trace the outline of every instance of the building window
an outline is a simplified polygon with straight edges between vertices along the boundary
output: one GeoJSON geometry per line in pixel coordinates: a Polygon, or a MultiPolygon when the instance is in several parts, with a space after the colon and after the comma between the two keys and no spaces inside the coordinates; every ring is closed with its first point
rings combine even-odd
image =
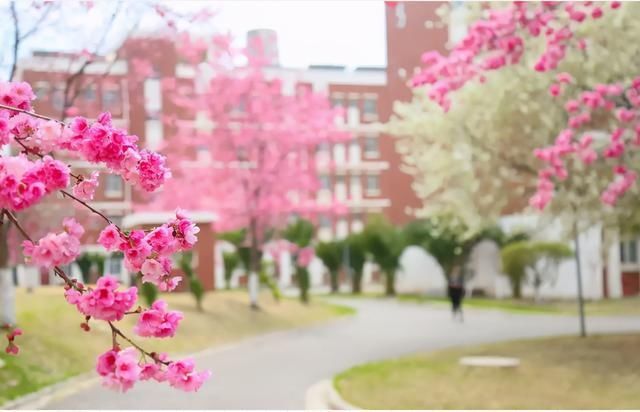
{"type": "Polygon", "coordinates": [[[330,146],[329,142],[322,142],[318,144],[317,149],[317,153],[324,153],[329,152],[330,148],[330,146]]]}
{"type": "Polygon", "coordinates": [[[377,116],[377,99],[373,98],[366,98],[363,102],[363,114],[366,116],[377,116]]]}
{"type": "Polygon", "coordinates": [[[369,135],[365,136],[364,143],[364,153],[365,157],[370,158],[375,158],[379,157],[379,140],[377,135],[369,135]]]}
{"type": "Polygon", "coordinates": [[[96,98],[96,89],[94,85],[89,85],[84,88],[83,93],[83,100],[86,102],[93,102],[96,98]]]}
{"type": "Polygon", "coordinates": [[[352,164],[358,164],[360,161],[361,153],[360,144],[358,140],[358,138],[356,138],[350,142],[349,147],[349,162],[352,164]]]}
{"type": "Polygon", "coordinates": [[[327,175],[320,175],[319,178],[320,184],[320,188],[324,190],[330,190],[331,186],[331,181],[329,176],[327,175]]]}
{"type": "Polygon", "coordinates": [[[211,162],[212,160],[211,152],[210,151],[208,145],[204,144],[201,144],[196,147],[196,155],[197,161],[206,162],[211,162]]]}
{"type": "Polygon", "coordinates": [[[105,197],[121,197],[123,194],[123,182],[121,176],[115,175],[110,174],[106,176],[105,191],[105,197]]]}
{"type": "Polygon", "coordinates": [[[52,94],[52,105],[54,109],[60,111],[63,109],[64,105],[64,87],[62,86],[56,86],[53,91],[52,94]]]}
{"type": "Polygon", "coordinates": [[[155,117],[161,112],[162,108],[162,97],[160,80],[156,78],[151,78],[144,81],[144,92],[145,104],[146,112],[149,117],[155,117]]]}
{"type": "Polygon", "coordinates": [[[350,177],[350,195],[351,199],[355,199],[356,200],[361,199],[362,195],[362,186],[361,179],[360,175],[356,175],[352,174],[350,177]]]}
{"type": "Polygon", "coordinates": [[[638,255],[637,244],[636,240],[626,241],[620,242],[620,257],[621,263],[635,264],[638,263],[638,255]]]}
{"type": "Polygon", "coordinates": [[[105,275],[113,275],[119,278],[122,273],[122,263],[123,259],[121,255],[112,254],[107,260],[105,267],[105,275]]]}
{"type": "Polygon", "coordinates": [[[364,226],[363,221],[363,217],[361,213],[357,213],[352,216],[351,223],[351,229],[352,233],[358,233],[362,231],[364,226]]]}
{"type": "Polygon", "coordinates": [[[319,218],[319,227],[323,229],[330,229],[332,224],[330,217],[326,215],[320,215],[319,218]]]}
{"type": "Polygon", "coordinates": [[[103,106],[103,110],[113,112],[120,113],[121,109],[121,101],[120,90],[115,88],[109,88],[103,90],[102,99],[103,106]]]}
{"type": "Polygon", "coordinates": [[[379,179],[379,175],[370,174],[366,176],[366,191],[367,195],[378,195],[380,192],[379,179]]]}
{"type": "Polygon", "coordinates": [[[338,143],[333,146],[333,157],[334,161],[337,166],[342,166],[345,164],[346,160],[346,149],[345,144],[341,143],[338,143]]]}
{"type": "Polygon", "coordinates": [[[357,126],[360,122],[360,115],[359,100],[356,98],[350,98],[349,101],[349,106],[347,112],[347,121],[348,125],[353,126],[357,126]]]}
{"type": "Polygon", "coordinates": [[[163,123],[159,120],[147,120],[145,123],[145,139],[146,147],[151,150],[155,150],[159,149],[162,144],[163,140],[163,123]]]}
{"type": "Polygon", "coordinates": [[[34,91],[38,99],[46,99],[48,95],[50,87],[48,82],[41,81],[37,82],[36,82],[35,86],[34,91]]]}
{"type": "Polygon", "coordinates": [[[344,106],[344,102],[343,98],[332,97],[331,100],[331,106],[335,108],[337,108],[335,107],[341,108],[344,106]]]}
{"type": "Polygon", "coordinates": [[[337,176],[336,175],[336,180],[335,187],[334,191],[336,199],[339,201],[345,201],[347,193],[346,194],[345,176],[341,175],[337,176]]]}
{"type": "Polygon", "coordinates": [[[340,219],[337,224],[336,227],[336,236],[338,239],[342,239],[346,238],[349,232],[348,225],[348,223],[346,219],[340,219]]]}
{"type": "Polygon", "coordinates": [[[405,9],[405,5],[404,2],[400,2],[396,5],[395,10],[396,24],[396,28],[401,29],[405,27],[407,22],[407,17],[405,9]]]}

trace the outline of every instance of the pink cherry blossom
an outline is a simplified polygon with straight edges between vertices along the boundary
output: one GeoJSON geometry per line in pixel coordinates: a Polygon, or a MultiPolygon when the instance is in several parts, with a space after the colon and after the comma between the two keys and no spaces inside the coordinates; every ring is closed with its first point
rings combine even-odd
{"type": "Polygon", "coordinates": [[[26,156],[21,154],[17,156],[0,157],[0,208],[6,208],[10,210],[21,210],[29,207],[41,200],[44,196],[56,190],[64,188],[68,185],[70,177],[68,166],[61,162],[46,156],[41,160],[29,161],[26,156]]]}
{"type": "Polygon", "coordinates": [[[562,90],[560,85],[555,83],[549,87],[549,92],[551,96],[555,97],[559,96],[562,90]]]}
{"type": "Polygon", "coordinates": [[[23,253],[28,261],[39,266],[49,268],[68,264],[74,261],[80,253],[80,238],[84,232],[82,226],[73,219],[65,219],[64,224],[65,231],[57,234],[49,233],[35,243],[27,240],[23,242],[23,253]]]}
{"type": "Polygon", "coordinates": [[[168,304],[161,300],[157,300],[149,309],[142,312],[134,329],[135,333],[143,337],[150,337],[165,338],[174,336],[179,323],[183,318],[182,313],[177,311],[167,311],[168,304]]]}
{"type": "Polygon", "coordinates": [[[102,276],[98,281],[95,289],[82,293],[79,292],[74,289],[70,289],[65,292],[65,297],[70,304],[74,304],[81,313],[99,320],[112,321],[117,321],[122,319],[127,311],[130,311],[135,304],[137,299],[137,287],[132,287],[123,291],[117,291],[118,284],[117,280],[111,276],[102,276]]]}
{"type": "Polygon", "coordinates": [[[167,367],[166,378],[170,385],[187,392],[198,391],[202,385],[211,375],[211,371],[196,372],[194,371],[195,365],[191,359],[187,359],[176,362],[173,362],[167,367]]]}
{"type": "Polygon", "coordinates": [[[315,252],[314,248],[309,246],[309,247],[302,248],[298,253],[297,264],[301,267],[305,267],[309,266],[309,265],[315,256],[315,252]]]}
{"type": "Polygon", "coordinates": [[[128,348],[123,350],[110,350],[101,355],[98,359],[96,370],[103,378],[102,384],[108,388],[120,391],[125,392],[132,388],[137,380],[140,378],[141,368],[138,363],[138,354],[134,348],[128,348]]]}
{"type": "Polygon", "coordinates": [[[5,349],[5,352],[10,355],[18,355],[20,349],[15,342],[15,338],[23,334],[22,330],[18,328],[14,328],[8,332],[6,336],[8,341],[8,345],[5,349]]]}
{"type": "Polygon", "coordinates": [[[106,228],[102,230],[97,240],[99,244],[103,246],[106,250],[111,251],[119,250],[120,246],[123,242],[121,235],[118,229],[114,224],[109,224],[106,228]]]}
{"type": "Polygon", "coordinates": [[[98,180],[99,172],[95,171],[91,173],[90,178],[86,178],[76,184],[73,189],[73,194],[81,200],[86,201],[94,200],[93,199],[95,191],[99,184],[98,180]]]}

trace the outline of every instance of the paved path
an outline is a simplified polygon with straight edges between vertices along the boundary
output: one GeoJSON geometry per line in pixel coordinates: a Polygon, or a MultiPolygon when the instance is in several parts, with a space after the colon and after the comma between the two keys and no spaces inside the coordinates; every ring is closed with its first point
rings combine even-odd
{"type": "MultiPolygon", "coordinates": [[[[364,362],[394,357],[414,352],[464,344],[471,344],[526,337],[577,333],[578,323],[576,318],[563,316],[527,315],[481,310],[467,310],[465,324],[454,323],[445,307],[404,303],[380,300],[353,299],[346,302],[358,309],[358,315],[320,326],[271,334],[249,340],[218,350],[213,350],[199,357],[198,364],[200,368],[210,368],[215,375],[197,394],[185,394],[163,385],[143,383],[126,394],[118,394],[94,385],[66,398],[53,401],[44,408],[50,409],[304,409],[304,395],[307,388],[321,379],[328,378],[345,369],[364,362]]],[[[588,318],[589,332],[604,332],[640,330],[640,317],[616,318],[588,318]]]]}

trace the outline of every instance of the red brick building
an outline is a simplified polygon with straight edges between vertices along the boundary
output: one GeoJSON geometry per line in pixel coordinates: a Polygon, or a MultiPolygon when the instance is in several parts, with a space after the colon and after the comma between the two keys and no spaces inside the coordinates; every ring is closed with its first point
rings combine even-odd
{"type": "MultiPolygon", "coordinates": [[[[411,218],[410,210],[420,205],[412,190],[410,176],[401,171],[401,160],[395,149],[394,139],[382,132],[382,124],[390,118],[394,101],[410,99],[411,95],[407,82],[420,62],[420,54],[427,49],[444,49],[449,36],[449,28],[439,22],[436,11],[443,3],[401,2],[394,6],[386,6],[387,46],[387,67],[362,67],[351,70],[334,66],[314,66],[304,69],[292,69],[280,67],[277,60],[277,44],[269,51],[273,59],[267,75],[282,78],[286,93],[294,93],[302,86],[327,94],[333,105],[345,107],[345,117],[336,121],[353,134],[352,142],[321,145],[317,152],[322,189],[317,193],[320,202],[333,197],[347,204],[349,209],[347,216],[333,220],[327,215],[319,218],[319,237],[325,239],[345,237],[349,232],[361,230],[368,214],[382,213],[395,224],[403,224],[411,218]]],[[[88,66],[82,75],[81,86],[72,106],[82,107],[81,114],[91,117],[102,111],[112,112],[115,123],[141,138],[141,144],[154,149],[166,138],[170,138],[172,131],[162,120],[163,115],[173,115],[184,121],[197,123],[198,119],[188,119],[174,106],[161,85],[161,78],[176,77],[179,87],[193,87],[194,68],[179,59],[173,43],[163,38],[129,38],[118,53],[88,66]],[[150,62],[153,75],[140,79],[133,68],[138,60],[150,62]]],[[[65,106],[64,92],[67,79],[82,63],[65,54],[39,52],[19,63],[19,77],[32,84],[38,96],[35,107],[41,113],[61,119],[65,106]]],[[[130,217],[138,197],[119,177],[103,174],[100,183],[99,192],[92,204],[118,223],[128,220],[144,219],[140,217],[130,217]]],[[[201,276],[213,280],[213,260],[207,258],[201,276]]],[[[258,30],[250,32],[251,36],[275,39],[275,32],[258,30]]],[[[114,272],[120,264],[114,260],[106,264],[114,272]]],[[[89,165],[75,161],[74,166],[81,171],[89,165]]],[[[216,286],[207,280],[206,285],[216,286]]],[[[101,227],[97,223],[94,232],[101,227]]]]}

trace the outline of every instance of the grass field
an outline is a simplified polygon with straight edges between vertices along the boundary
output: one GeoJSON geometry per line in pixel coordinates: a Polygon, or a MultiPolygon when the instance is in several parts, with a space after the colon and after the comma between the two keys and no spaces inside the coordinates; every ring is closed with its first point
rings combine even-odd
{"type": "Polygon", "coordinates": [[[575,337],[562,337],[513,342],[441,351],[359,366],[338,375],[335,380],[338,390],[348,402],[366,409],[638,409],[640,405],[640,358],[637,354],[640,347],[640,334],[626,335],[594,336],[583,339],[575,337]],[[472,355],[514,356],[521,360],[521,366],[510,370],[460,366],[459,357],[472,355]]]}
{"type": "MultiPolygon", "coordinates": [[[[6,364],[0,370],[0,404],[14,398],[34,391],[42,387],[90,370],[94,367],[95,358],[110,347],[111,337],[104,322],[91,322],[92,332],[84,332],[79,326],[83,319],[76,310],[64,300],[61,287],[42,287],[29,294],[22,290],[17,291],[17,309],[19,325],[24,331],[24,335],[16,339],[22,351],[16,358],[0,352],[0,360],[6,364]]],[[[262,311],[253,311],[249,309],[247,293],[242,291],[226,291],[207,294],[203,302],[204,312],[197,312],[192,297],[187,294],[169,294],[161,297],[169,303],[170,308],[182,311],[185,316],[174,339],[136,338],[131,332],[131,327],[135,322],[135,316],[130,316],[121,328],[147,349],[155,351],[165,351],[171,354],[185,354],[202,349],[235,341],[253,335],[325,321],[333,317],[353,313],[349,308],[318,302],[305,306],[292,299],[284,299],[279,303],[274,302],[270,295],[264,294],[261,298],[262,311]]]]}
{"type": "MultiPolygon", "coordinates": [[[[551,300],[538,303],[528,299],[514,300],[516,299],[501,299],[479,298],[476,297],[472,298],[466,298],[463,303],[465,307],[476,308],[497,309],[514,312],[527,313],[554,314],[577,315],[578,307],[576,301],[568,300],[551,300]]],[[[587,315],[640,315],[640,298],[634,297],[629,298],[613,299],[594,301],[587,301],[585,304],[585,310],[587,315]]],[[[448,304],[448,299],[441,297],[430,297],[415,295],[399,295],[398,300],[419,303],[448,304]]]]}

